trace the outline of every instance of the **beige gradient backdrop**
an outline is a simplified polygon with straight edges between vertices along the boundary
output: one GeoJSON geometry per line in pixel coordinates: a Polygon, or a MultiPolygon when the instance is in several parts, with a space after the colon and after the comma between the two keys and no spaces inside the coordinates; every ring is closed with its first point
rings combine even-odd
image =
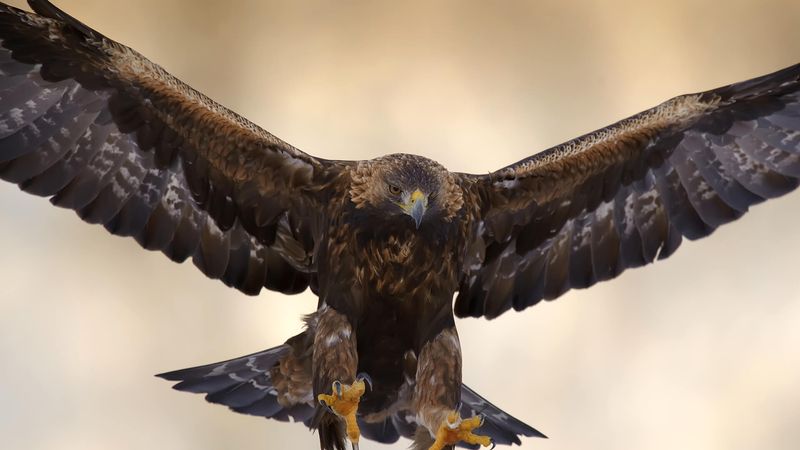
{"type": "MultiPolygon", "coordinates": [[[[393,152],[418,152],[458,171],[487,172],[661,102],[669,97],[750,78],[800,61],[800,1],[630,1],[430,2],[138,0],[60,0],[60,5],[100,31],[137,49],[184,80],[300,148],[324,158],[369,158],[393,152]]],[[[670,260],[623,274],[621,278],[494,321],[466,320],[458,322],[464,350],[464,380],[497,404],[548,434],[551,440],[525,440],[524,448],[592,450],[649,449],[796,450],[800,441],[800,192],[764,205],[703,241],[685,244],[670,260]]],[[[267,292],[251,299],[205,278],[189,264],[175,265],[159,254],[142,251],[133,241],[117,238],[7,184],[0,187],[0,449],[251,449],[314,448],[317,438],[301,427],[234,414],[197,396],[173,391],[154,373],[230,358],[276,345],[300,329],[299,317],[316,305],[310,294],[290,297],[267,292]]],[[[386,448],[369,442],[363,448],[386,448]]]]}

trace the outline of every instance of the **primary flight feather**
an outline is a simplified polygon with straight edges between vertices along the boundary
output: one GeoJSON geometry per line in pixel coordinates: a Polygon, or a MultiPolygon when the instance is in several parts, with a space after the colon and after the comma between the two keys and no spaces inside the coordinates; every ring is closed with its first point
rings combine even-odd
{"type": "Polygon", "coordinates": [[[800,179],[800,64],[753,80],[698,94],[684,96],[486,175],[452,173],[431,159],[399,153],[365,161],[329,161],[306,154],[200,94],[130,48],[110,40],[43,0],[30,0],[33,14],[0,4],[0,176],[119,235],[134,237],[144,248],[161,251],[176,262],[190,258],[203,273],[251,295],[265,288],[290,294],[310,288],[319,298],[318,309],[306,318],[306,330],[278,347],[229,361],[163,374],[181,390],[206,393],[208,400],[239,412],[284,420],[292,418],[317,429],[322,449],[344,448],[347,440],[357,447],[361,436],[387,443],[408,436],[417,448],[520,443],[519,436],[542,436],[538,431],[506,414],[461,383],[461,352],[453,316],[496,317],[511,308],[520,310],[575,288],[584,288],[673,253],[683,238],[696,239],[741,216],[751,205],[792,191],[800,179]]]}

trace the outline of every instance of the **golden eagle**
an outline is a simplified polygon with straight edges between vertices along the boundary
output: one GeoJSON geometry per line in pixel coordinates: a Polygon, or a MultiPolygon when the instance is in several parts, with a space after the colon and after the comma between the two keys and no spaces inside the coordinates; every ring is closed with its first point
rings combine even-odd
{"type": "Polygon", "coordinates": [[[409,436],[418,448],[438,449],[457,444],[509,444],[540,433],[503,412],[462,384],[460,350],[453,315],[493,318],[514,307],[517,311],[575,288],[584,288],[673,253],[683,238],[697,239],[741,215],[753,204],[795,189],[800,171],[800,65],[770,75],[699,94],[680,96],[652,109],[484,176],[452,173],[433,161],[414,155],[390,155],[368,161],[332,161],[319,159],[297,150],[182,83],[134,51],[103,36],[43,0],[32,0],[33,15],[2,4],[0,15],[0,177],[58,205],[76,210],[85,221],[103,224],[111,233],[134,237],[144,248],[160,250],[176,262],[191,259],[206,274],[251,295],[265,288],[292,294],[309,288],[319,296],[318,310],[307,317],[307,330],[276,348],[224,362],[161,375],[183,390],[207,393],[207,399],[239,412],[284,420],[291,418],[318,429],[322,448],[344,448],[347,438],[356,446],[361,436],[387,443],[409,436]]]}

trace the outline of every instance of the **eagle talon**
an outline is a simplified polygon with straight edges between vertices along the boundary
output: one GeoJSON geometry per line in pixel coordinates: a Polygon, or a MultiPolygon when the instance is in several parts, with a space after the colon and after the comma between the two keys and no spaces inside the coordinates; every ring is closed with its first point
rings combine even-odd
{"type": "Polygon", "coordinates": [[[320,405],[321,406],[327,410],[329,412],[335,414],[334,410],[322,399],[319,399],[318,401],[320,405]]]}
{"type": "Polygon", "coordinates": [[[436,434],[434,443],[428,450],[441,450],[448,446],[454,445],[463,442],[474,445],[476,444],[494,448],[495,444],[494,440],[487,436],[476,435],[472,432],[484,424],[484,415],[477,415],[467,419],[462,419],[460,415],[457,411],[452,411],[447,416],[440,426],[436,434]]]}
{"type": "Polygon", "coordinates": [[[318,394],[318,400],[320,405],[324,406],[337,416],[341,418],[345,421],[347,435],[353,446],[353,450],[358,450],[358,443],[360,436],[360,431],[356,419],[356,414],[361,396],[365,393],[366,385],[364,378],[357,378],[351,385],[343,385],[338,379],[331,384],[332,394],[318,394]]]}
{"type": "Polygon", "coordinates": [[[333,391],[337,395],[339,399],[342,399],[342,395],[343,389],[341,382],[337,380],[332,383],[332,387],[333,391]]]}
{"type": "Polygon", "coordinates": [[[373,382],[371,378],[367,373],[363,372],[361,373],[360,373],[356,376],[356,380],[360,380],[365,382],[371,392],[373,389],[373,382]]]}

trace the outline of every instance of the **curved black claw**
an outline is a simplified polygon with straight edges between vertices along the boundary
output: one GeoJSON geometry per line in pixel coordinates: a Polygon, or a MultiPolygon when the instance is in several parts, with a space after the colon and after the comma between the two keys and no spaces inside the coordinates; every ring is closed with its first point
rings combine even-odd
{"type": "Polygon", "coordinates": [[[320,399],[319,401],[318,399],[318,403],[323,407],[330,413],[335,414],[335,413],[331,407],[324,401],[320,399]]]}
{"type": "Polygon", "coordinates": [[[363,380],[368,386],[370,391],[374,390],[373,389],[373,382],[370,376],[366,373],[365,372],[361,372],[356,376],[356,380],[363,380]]]}
{"type": "Polygon", "coordinates": [[[332,386],[334,391],[340,400],[342,398],[343,388],[341,382],[337,380],[333,382],[333,386],[332,386]]]}
{"type": "Polygon", "coordinates": [[[494,439],[492,438],[490,438],[491,447],[490,450],[493,450],[496,446],[497,445],[494,439]]]}

